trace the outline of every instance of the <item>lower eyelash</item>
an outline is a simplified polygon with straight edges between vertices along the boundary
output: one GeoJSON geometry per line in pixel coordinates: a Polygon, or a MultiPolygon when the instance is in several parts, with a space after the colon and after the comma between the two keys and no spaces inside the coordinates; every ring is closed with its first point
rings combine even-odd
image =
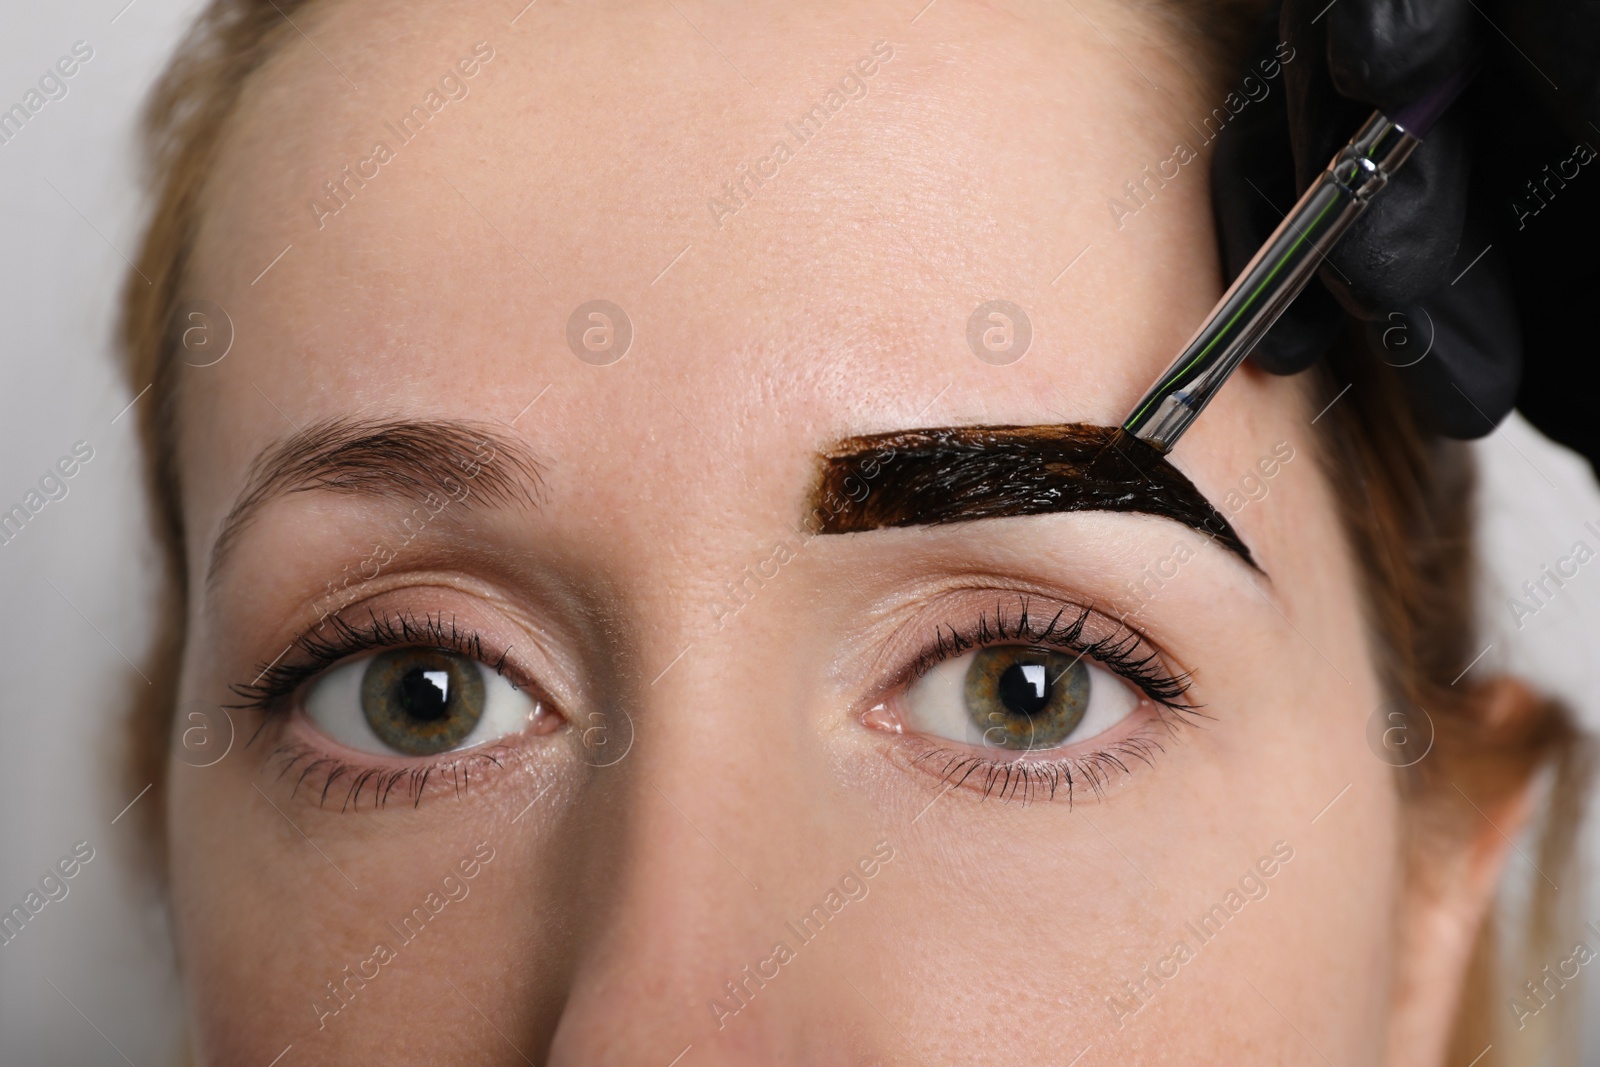
{"type": "MultiPolygon", "coordinates": [[[[1126,760],[1135,760],[1152,767],[1155,756],[1165,751],[1161,738],[1145,734],[1128,737],[1087,755],[1048,760],[998,759],[936,747],[913,758],[912,765],[943,763],[935,772],[951,791],[978,775],[984,800],[992,796],[1005,801],[1017,800],[1025,805],[1042,793],[1042,800],[1053,800],[1064,790],[1069,808],[1074,800],[1074,791],[1081,783],[1099,798],[1113,775],[1131,773],[1126,760]]],[[[1163,714],[1158,721],[1169,735],[1184,719],[1163,714]]]]}
{"type": "Polygon", "coordinates": [[[384,807],[398,788],[399,797],[411,799],[414,808],[418,806],[430,781],[451,783],[458,798],[470,788],[473,768],[500,769],[515,750],[508,744],[496,744],[483,749],[465,752],[454,758],[410,767],[376,767],[353,763],[327,753],[301,741],[290,740],[281,743],[268,757],[280,763],[277,779],[281,781],[298,770],[299,774],[291,791],[292,798],[309,780],[321,783],[317,805],[326,807],[330,794],[337,795],[334,786],[342,780],[346,782],[340,811],[359,810],[363,796],[369,793],[373,810],[384,807]]]}

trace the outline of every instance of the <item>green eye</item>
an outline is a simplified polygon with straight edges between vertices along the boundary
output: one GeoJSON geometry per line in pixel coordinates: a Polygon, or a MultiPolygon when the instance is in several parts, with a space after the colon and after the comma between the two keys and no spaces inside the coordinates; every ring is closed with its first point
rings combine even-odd
{"type": "Polygon", "coordinates": [[[906,728],[916,733],[982,748],[1027,752],[1053,749],[1091,739],[1118,725],[1137,709],[1141,695],[1129,684],[1088,657],[1071,650],[1020,645],[994,645],[944,660],[894,698],[906,728]]]}
{"type": "Polygon", "coordinates": [[[410,757],[433,756],[494,741],[555,718],[544,712],[539,701],[472,657],[440,648],[400,647],[335,665],[312,683],[306,693],[304,707],[307,718],[328,737],[358,751],[410,757]]]}
{"type": "Polygon", "coordinates": [[[1081,722],[1088,708],[1091,682],[1081,657],[1050,650],[1013,646],[985,648],[975,653],[966,673],[963,696],[968,717],[981,732],[986,746],[1017,750],[1058,747],[1081,722]]]}
{"type": "Polygon", "coordinates": [[[485,706],[484,684],[477,664],[458,655],[435,649],[401,648],[376,655],[367,663],[361,683],[361,705],[366,721],[381,742],[406,755],[432,755],[458,747],[471,734],[482,717],[485,706]]]}

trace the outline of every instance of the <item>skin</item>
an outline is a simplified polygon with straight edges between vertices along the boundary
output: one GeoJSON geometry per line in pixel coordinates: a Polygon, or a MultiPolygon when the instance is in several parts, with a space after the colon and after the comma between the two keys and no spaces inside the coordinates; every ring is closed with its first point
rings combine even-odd
{"type": "Polygon", "coordinates": [[[409,502],[311,490],[266,501],[207,582],[207,558],[257,456],[302,427],[337,418],[469,420],[518,442],[541,465],[542,501],[446,510],[357,593],[354,610],[440,613],[506,647],[569,721],[502,746],[503,766],[383,807],[322,804],[271,756],[285,736],[326,746],[305,723],[236,712],[237,742],[213,767],[173,759],[168,803],[173,911],[201,1063],[365,1061],[608,1064],[1429,1063],[1442,1059],[1469,943],[1504,855],[1487,826],[1439,845],[1449,884],[1424,893],[1407,882],[1395,773],[1366,747],[1367,717],[1382,703],[1329,490],[1314,460],[1310,407],[1297,382],[1241,373],[1185,438],[1172,462],[1219,505],[1283,441],[1295,455],[1231,521],[1266,574],[1178,523],[1149,515],[1081,512],[874,531],[810,539],[734,614],[726,590],[802,528],[822,451],[848,436],[932,426],[1117,422],[1220,294],[1204,159],[1194,161],[1119,231],[1105,203],[1221,98],[1165,22],[1098,0],[1073,5],[940,3],[922,14],[889,4],[532,6],[510,27],[518,5],[382,5],[318,4],[256,78],[216,166],[189,288],[228,309],[238,334],[227,360],[182,373],[178,456],[191,588],[181,707],[216,707],[313,623],[328,583],[401,533],[409,502]],[[1156,733],[1164,750],[1073,800],[1006,802],[912,764],[926,746],[872,710],[940,627],[965,625],[1021,589],[1035,604],[1085,605],[1128,622],[1192,683],[1206,716],[1156,733]],[[883,38],[895,55],[749,205],[716,224],[705,200],[883,38]],[[319,229],[307,202],[480,39],[496,52],[456,100],[319,229]],[[893,858],[740,1012],[720,1019],[709,1004],[751,965],[882,842],[893,858]],[[1229,891],[1281,842],[1293,858],[1131,1018],[1107,1008],[1229,891]],[[494,856],[424,931],[319,1028],[319,997],[481,845],[494,856]],[[563,342],[571,309],[599,295],[625,307],[637,332],[627,357],[604,368],[579,361],[563,342]],[[1035,340],[1021,362],[992,367],[967,350],[966,318],[994,296],[1027,308],[1035,340]],[[632,747],[603,769],[574,739],[591,720],[632,747]],[[1178,546],[1187,562],[1152,594],[1129,590],[1178,546]]]}

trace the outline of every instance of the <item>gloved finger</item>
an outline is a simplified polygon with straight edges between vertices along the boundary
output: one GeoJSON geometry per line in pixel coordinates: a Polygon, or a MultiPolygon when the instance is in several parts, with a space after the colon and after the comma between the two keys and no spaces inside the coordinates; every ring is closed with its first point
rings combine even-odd
{"type": "MultiPolygon", "coordinates": [[[[1474,66],[1482,53],[1484,20],[1468,0],[1339,0],[1326,7],[1327,64],[1332,83],[1341,94],[1385,111],[1413,102],[1435,86],[1474,66]]],[[[1307,0],[1312,7],[1322,7],[1326,0],[1307,0]]]]}
{"type": "Polygon", "coordinates": [[[1461,240],[1468,199],[1472,115],[1460,108],[1443,118],[1327,257],[1319,273],[1323,282],[1353,316],[1370,320],[1413,303],[1449,279],[1446,269],[1461,240]]]}
{"type": "MultiPolygon", "coordinates": [[[[1411,303],[1440,283],[1442,270],[1457,245],[1466,208],[1469,142],[1467,117],[1459,109],[1442,120],[1346,235],[1319,272],[1323,282],[1351,315],[1368,320],[1411,303]]],[[[1286,99],[1299,189],[1307,187],[1372,112],[1371,106],[1340,96],[1330,82],[1317,15],[1297,2],[1285,6],[1280,29],[1295,49],[1296,60],[1284,68],[1286,99]]]]}
{"type": "Polygon", "coordinates": [[[1458,439],[1474,439],[1492,432],[1514,405],[1522,375],[1522,334],[1505,261],[1492,249],[1473,262],[1476,245],[1457,256],[1452,265],[1464,271],[1453,284],[1447,283],[1418,303],[1388,314],[1366,326],[1369,348],[1397,370],[1419,422],[1431,432],[1458,439]]]}

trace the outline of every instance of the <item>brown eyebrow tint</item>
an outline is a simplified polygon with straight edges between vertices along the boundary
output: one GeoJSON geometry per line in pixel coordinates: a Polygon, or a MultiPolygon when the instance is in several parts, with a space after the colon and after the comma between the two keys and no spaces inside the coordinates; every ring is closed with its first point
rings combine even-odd
{"type": "Polygon", "coordinates": [[[1203,532],[1259,570],[1250,551],[1227,520],[1158,450],[1114,427],[1068,424],[1037,426],[981,426],[902,431],[848,438],[824,454],[822,478],[812,505],[820,533],[833,534],[1004,517],[1091,510],[1144,513],[1172,519],[1203,532]]]}

